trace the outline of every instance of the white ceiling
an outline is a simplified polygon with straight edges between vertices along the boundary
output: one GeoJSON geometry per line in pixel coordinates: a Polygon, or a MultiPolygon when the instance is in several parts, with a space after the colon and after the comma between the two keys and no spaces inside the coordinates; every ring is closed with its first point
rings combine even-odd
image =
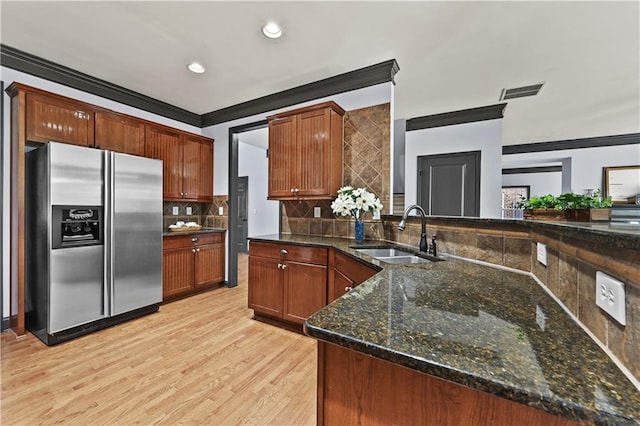
{"type": "Polygon", "coordinates": [[[504,145],[640,132],[640,2],[623,2],[388,2],[248,2],[186,1],[145,2],[33,2],[1,0],[1,43],[200,114],[395,58],[401,70],[396,76],[394,118],[409,118],[499,103],[502,88],[546,82],[539,96],[512,100],[507,105],[503,126],[504,145]],[[261,25],[272,19],[284,26],[284,36],[276,41],[261,35],[261,25]],[[188,72],[185,66],[196,59],[208,68],[201,76],[188,72]]]}

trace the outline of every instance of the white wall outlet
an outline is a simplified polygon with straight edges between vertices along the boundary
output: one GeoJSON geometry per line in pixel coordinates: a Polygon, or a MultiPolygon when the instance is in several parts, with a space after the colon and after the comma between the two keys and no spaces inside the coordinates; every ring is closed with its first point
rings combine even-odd
{"type": "Polygon", "coordinates": [[[545,331],[546,324],[546,320],[547,316],[539,305],[536,305],[536,322],[541,330],[545,331]]]}
{"type": "Polygon", "coordinates": [[[375,220],[379,220],[381,219],[381,215],[379,211],[377,211],[373,213],[373,219],[375,220]]]}
{"type": "Polygon", "coordinates": [[[538,242],[537,245],[537,261],[546,266],[547,264],[547,254],[546,245],[538,242]]]}
{"type": "Polygon", "coordinates": [[[186,215],[192,215],[192,207],[186,207],[186,215]]]}
{"type": "Polygon", "coordinates": [[[218,210],[220,216],[224,215],[224,209],[221,205],[218,210]]]}
{"type": "Polygon", "coordinates": [[[626,304],[624,287],[624,283],[617,280],[600,271],[597,271],[596,276],[596,304],[622,325],[626,325],[626,304]]]}
{"type": "Polygon", "coordinates": [[[315,207],[314,208],[314,218],[320,218],[321,216],[321,207],[317,206],[315,207]]]}
{"type": "Polygon", "coordinates": [[[179,207],[177,206],[173,206],[172,209],[172,214],[174,215],[178,215],[179,213],[179,207]]]}

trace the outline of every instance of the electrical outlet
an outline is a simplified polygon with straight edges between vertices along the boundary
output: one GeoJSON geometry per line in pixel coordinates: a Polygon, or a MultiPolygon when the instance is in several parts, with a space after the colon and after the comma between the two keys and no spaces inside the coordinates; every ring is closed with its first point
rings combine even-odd
{"type": "Polygon", "coordinates": [[[177,206],[173,206],[172,209],[172,214],[174,215],[178,215],[179,213],[179,207],[177,206]]]}
{"type": "Polygon", "coordinates": [[[219,214],[220,216],[224,215],[224,208],[221,206],[220,205],[218,212],[219,210],[219,214]]]}
{"type": "Polygon", "coordinates": [[[539,305],[536,305],[536,322],[539,327],[542,331],[545,331],[546,323],[546,315],[542,309],[539,305]]]}
{"type": "Polygon", "coordinates": [[[192,207],[186,207],[186,215],[192,215],[192,207]]]}
{"type": "Polygon", "coordinates": [[[544,265],[547,266],[547,254],[546,245],[538,242],[537,245],[537,261],[544,265]]]}
{"type": "Polygon", "coordinates": [[[321,216],[321,207],[317,206],[315,207],[314,208],[314,218],[320,218],[321,216]]]}
{"type": "Polygon", "coordinates": [[[597,271],[596,276],[596,304],[622,325],[626,325],[626,306],[624,284],[602,272],[597,271]]]}

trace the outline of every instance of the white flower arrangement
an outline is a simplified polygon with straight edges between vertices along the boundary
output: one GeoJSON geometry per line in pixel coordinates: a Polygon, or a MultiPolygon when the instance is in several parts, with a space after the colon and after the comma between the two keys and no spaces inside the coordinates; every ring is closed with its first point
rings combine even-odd
{"type": "Polygon", "coordinates": [[[361,214],[361,211],[366,212],[368,211],[373,214],[382,210],[383,206],[380,200],[374,194],[369,192],[364,188],[354,188],[350,186],[344,186],[337,191],[338,197],[332,202],[331,207],[334,214],[342,216],[351,216],[358,221],[363,220],[364,213],[361,214]]]}

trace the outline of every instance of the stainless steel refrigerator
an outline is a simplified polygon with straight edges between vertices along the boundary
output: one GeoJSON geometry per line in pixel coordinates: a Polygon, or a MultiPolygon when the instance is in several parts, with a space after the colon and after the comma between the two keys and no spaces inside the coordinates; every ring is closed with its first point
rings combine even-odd
{"type": "Polygon", "coordinates": [[[157,311],[162,298],[162,161],[54,142],[50,142],[26,154],[25,241],[26,327],[48,345],[55,344],[138,316],[157,311]]]}

